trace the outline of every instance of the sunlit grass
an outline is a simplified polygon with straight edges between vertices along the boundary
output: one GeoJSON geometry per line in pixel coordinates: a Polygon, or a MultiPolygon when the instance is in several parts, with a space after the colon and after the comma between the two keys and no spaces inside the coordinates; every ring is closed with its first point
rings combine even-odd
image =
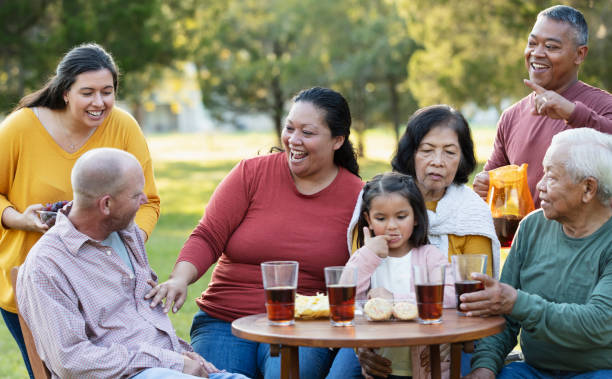
{"type": "MultiPolygon", "coordinates": [[[[218,184],[239,160],[267,153],[271,147],[277,145],[277,137],[271,133],[248,133],[206,133],[151,135],[147,137],[155,168],[156,181],[162,202],[161,215],[157,226],[147,244],[148,256],[152,266],[162,280],[166,279],[171,271],[178,253],[192,230],[200,219],[212,193],[218,184]]],[[[366,144],[365,153],[366,157],[360,159],[361,176],[365,181],[378,173],[391,170],[389,162],[395,150],[396,141],[391,130],[381,130],[367,131],[365,138],[366,144]]],[[[21,360],[20,354],[4,323],[0,323],[0,378],[26,378],[27,374],[21,360]]],[[[188,341],[192,317],[197,310],[194,300],[205,289],[210,277],[211,269],[200,280],[189,287],[188,300],[179,312],[170,316],[179,336],[188,341]]],[[[473,131],[477,154],[480,162],[488,157],[493,145],[494,129],[479,129],[473,131]]],[[[481,162],[477,172],[483,167],[481,162]]]]}

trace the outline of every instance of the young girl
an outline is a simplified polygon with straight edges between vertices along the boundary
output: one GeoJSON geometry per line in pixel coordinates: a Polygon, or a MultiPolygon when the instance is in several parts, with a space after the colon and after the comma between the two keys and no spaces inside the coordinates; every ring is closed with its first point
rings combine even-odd
{"type": "MultiPolygon", "coordinates": [[[[394,299],[416,303],[411,265],[425,265],[430,267],[449,264],[447,257],[433,245],[429,245],[427,236],[428,224],[426,207],[422,195],[411,177],[403,174],[391,172],[376,176],[366,184],[363,190],[361,215],[358,224],[357,250],[351,257],[346,265],[358,268],[357,299],[380,297],[393,301],[394,299]]],[[[387,370],[378,372],[370,367],[362,367],[370,375],[378,375],[390,378],[418,378],[429,377],[429,350],[422,346],[417,347],[381,348],[375,353],[385,358],[377,360],[388,364],[387,370]]],[[[448,308],[455,307],[454,281],[449,268],[446,272],[443,307],[448,308]]],[[[442,361],[443,376],[448,376],[450,356],[442,361]]],[[[358,362],[353,352],[349,349],[354,362],[358,362]]],[[[348,356],[347,352],[341,350],[340,354],[348,356]]],[[[368,354],[368,351],[360,351],[360,354],[368,354]]]]}

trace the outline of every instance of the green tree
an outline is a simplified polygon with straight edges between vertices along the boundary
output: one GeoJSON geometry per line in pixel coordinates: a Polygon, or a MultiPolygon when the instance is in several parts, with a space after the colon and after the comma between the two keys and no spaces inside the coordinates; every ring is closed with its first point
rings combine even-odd
{"type": "MultiPolygon", "coordinates": [[[[410,63],[408,83],[420,106],[438,103],[448,103],[457,107],[471,101],[482,107],[494,106],[500,109],[502,99],[522,97],[529,92],[521,80],[527,76],[524,64],[523,52],[528,35],[539,12],[558,2],[537,0],[475,0],[467,2],[415,0],[398,0],[402,15],[407,21],[411,36],[422,44],[423,50],[417,52],[410,63]]],[[[566,3],[582,11],[589,24],[591,33],[589,54],[583,68],[582,79],[594,85],[610,88],[610,66],[608,62],[612,59],[611,36],[605,22],[612,14],[610,2],[580,1],[567,1],[566,3]]]]}
{"type": "Polygon", "coordinates": [[[223,118],[227,110],[240,113],[263,112],[272,118],[278,136],[280,136],[286,101],[301,88],[322,82],[320,64],[313,50],[316,40],[316,32],[307,24],[314,0],[230,1],[211,0],[205,3],[193,2],[193,17],[188,17],[184,22],[184,37],[191,49],[191,53],[198,69],[203,101],[217,118],[223,118]]]}
{"type": "Polygon", "coordinates": [[[405,20],[397,16],[397,8],[395,3],[381,0],[366,2],[355,0],[347,0],[343,2],[336,2],[334,8],[330,8],[325,21],[330,38],[329,47],[330,60],[332,65],[330,79],[335,87],[345,94],[350,101],[354,127],[357,133],[357,148],[360,155],[364,152],[363,132],[371,125],[391,124],[398,140],[401,125],[417,107],[407,86],[403,84],[407,77],[407,65],[419,45],[409,36],[405,20]]]}
{"type": "Polygon", "coordinates": [[[49,58],[50,50],[47,44],[46,29],[43,25],[48,25],[51,19],[48,14],[52,0],[34,0],[26,2],[12,1],[0,1],[0,114],[13,108],[28,88],[38,85],[46,79],[41,73],[49,74],[49,68],[53,63],[53,59],[49,58]]]}
{"type": "Polygon", "coordinates": [[[6,111],[26,93],[41,87],[43,82],[52,74],[58,61],[64,53],[74,46],[86,42],[94,41],[102,45],[112,53],[122,73],[131,79],[122,82],[120,86],[120,96],[136,104],[140,103],[143,93],[151,84],[150,76],[156,72],[150,68],[156,66],[167,66],[180,56],[181,51],[175,48],[173,13],[168,0],[152,0],[145,2],[134,0],[110,0],[93,2],[86,0],[36,0],[23,2],[2,2],[0,9],[0,23],[7,33],[2,33],[2,38],[9,41],[10,53],[1,52],[0,56],[3,72],[9,72],[5,84],[0,73],[0,86],[5,85],[10,89],[0,105],[6,111]],[[19,75],[9,75],[15,70],[19,75]]]}

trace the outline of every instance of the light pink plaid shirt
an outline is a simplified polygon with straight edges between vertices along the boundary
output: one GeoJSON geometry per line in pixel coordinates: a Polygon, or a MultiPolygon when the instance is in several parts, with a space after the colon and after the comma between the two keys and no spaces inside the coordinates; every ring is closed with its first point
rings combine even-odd
{"type": "Polygon", "coordinates": [[[141,233],[136,225],[119,232],[130,254],[134,268],[134,274],[111,248],[101,245],[78,231],[64,214],[58,214],[56,225],[43,235],[33,247],[19,273],[17,297],[20,311],[32,331],[38,352],[55,378],[103,377],[108,378],[130,377],[147,368],[160,367],[182,371],[184,359],[181,353],[186,350],[192,351],[191,347],[177,337],[170,320],[159,305],[153,310],[143,296],[152,288],[146,282],[149,278],[157,281],[157,277],[149,265],[141,233]]]}

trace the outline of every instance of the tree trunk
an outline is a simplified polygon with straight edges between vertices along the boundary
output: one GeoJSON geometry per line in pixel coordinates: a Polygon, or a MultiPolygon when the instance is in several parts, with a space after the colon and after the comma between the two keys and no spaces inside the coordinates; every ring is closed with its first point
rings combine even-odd
{"type": "Polygon", "coordinates": [[[396,141],[399,142],[400,136],[400,122],[399,99],[399,94],[397,90],[396,82],[392,76],[388,76],[388,83],[390,95],[390,107],[396,141]]]}
{"type": "Polygon", "coordinates": [[[143,114],[143,106],[141,101],[133,101],[132,104],[132,114],[133,116],[136,120],[141,128],[142,130],[144,126],[143,123],[144,119],[143,114]]]}
{"type": "Polygon", "coordinates": [[[273,100],[272,109],[274,125],[275,131],[278,139],[281,143],[282,119],[284,111],[284,98],[282,90],[280,86],[280,79],[278,75],[275,75],[272,80],[272,86],[273,100]]]}
{"type": "Polygon", "coordinates": [[[354,105],[352,115],[353,113],[353,127],[357,135],[357,156],[361,158],[365,156],[365,143],[363,135],[366,129],[366,115],[367,113],[366,108],[367,108],[365,91],[364,89],[365,85],[356,85],[356,90],[352,93],[354,93],[354,105]]]}
{"type": "MultiPolygon", "coordinates": [[[[284,96],[281,85],[280,78],[280,69],[279,73],[275,74],[272,79],[273,111],[273,115],[274,125],[278,140],[280,142],[280,146],[282,146],[281,136],[282,128],[282,118],[284,110],[284,96]]],[[[273,51],[276,57],[277,62],[281,57],[283,52],[281,45],[278,40],[275,40],[273,44],[273,51]]]]}

